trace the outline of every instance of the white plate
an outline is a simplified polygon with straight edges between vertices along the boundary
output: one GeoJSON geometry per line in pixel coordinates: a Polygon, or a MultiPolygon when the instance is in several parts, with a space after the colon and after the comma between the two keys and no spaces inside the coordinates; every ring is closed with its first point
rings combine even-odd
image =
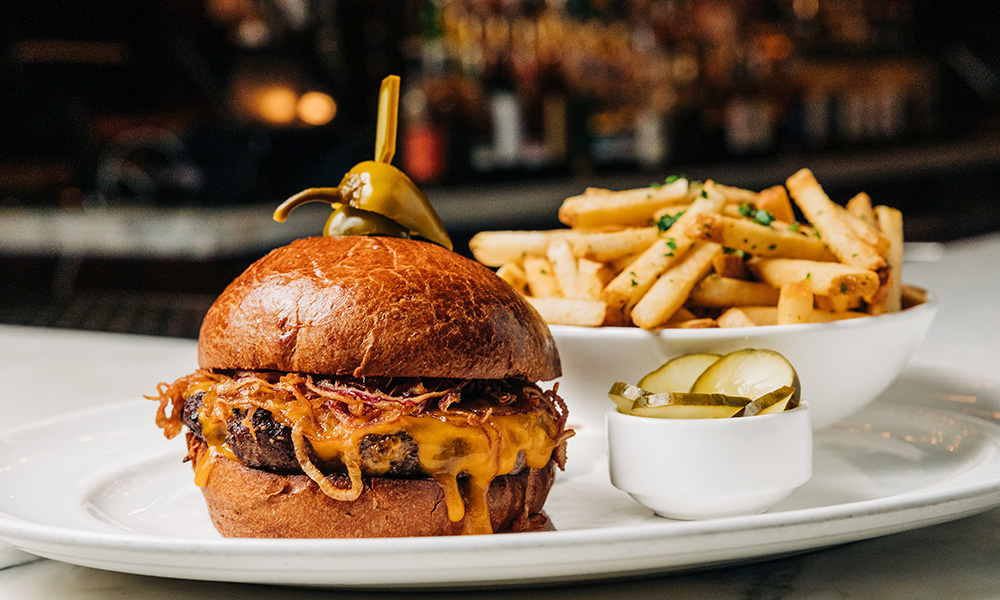
{"type": "Polygon", "coordinates": [[[570,448],[571,469],[558,478],[546,508],[558,531],[474,537],[347,540],[224,540],[213,531],[188,466],[181,463],[182,441],[165,441],[154,424],[151,402],[133,401],[47,420],[0,434],[0,539],[29,552],[70,563],[124,572],[191,579],[309,585],[405,588],[504,585],[588,580],[669,572],[773,557],[925,526],[980,512],[1000,504],[1000,392],[994,384],[963,382],[948,374],[911,371],[906,372],[889,391],[862,412],[816,435],[814,478],[767,514],[692,522],[672,521],[656,517],[609,484],[603,438],[597,431],[582,431],[570,448]]]}

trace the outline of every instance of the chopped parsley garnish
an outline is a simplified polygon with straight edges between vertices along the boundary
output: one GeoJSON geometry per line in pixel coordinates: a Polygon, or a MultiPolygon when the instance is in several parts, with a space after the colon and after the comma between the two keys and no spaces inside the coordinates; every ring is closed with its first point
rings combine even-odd
{"type": "Polygon", "coordinates": [[[723,254],[733,254],[738,256],[741,258],[745,258],[746,254],[743,250],[739,250],[727,247],[723,247],[723,254]]]}
{"type": "Polygon", "coordinates": [[[664,215],[658,220],[656,224],[659,232],[664,232],[670,229],[679,218],[686,212],[682,210],[675,214],[671,215],[664,215]]]}
{"type": "Polygon", "coordinates": [[[662,187],[664,185],[668,185],[677,181],[681,179],[687,179],[686,175],[671,175],[666,178],[663,183],[655,182],[650,184],[649,187],[656,188],[662,187]]]}
{"type": "Polygon", "coordinates": [[[840,288],[840,292],[842,293],[846,293],[847,289],[846,283],[841,283],[840,288]]]}
{"type": "Polygon", "coordinates": [[[766,210],[757,208],[752,203],[746,202],[741,204],[738,210],[740,215],[748,218],[754,222],[768,227],[774,220],[774,216],[766,210]]]}
{"type": "Polygon", "coordinates": [[[788,225],[788,230],[791,232],[795,233],[799,233],[801,229],[801,225],[798,221],[794,221],[788,225]]]}

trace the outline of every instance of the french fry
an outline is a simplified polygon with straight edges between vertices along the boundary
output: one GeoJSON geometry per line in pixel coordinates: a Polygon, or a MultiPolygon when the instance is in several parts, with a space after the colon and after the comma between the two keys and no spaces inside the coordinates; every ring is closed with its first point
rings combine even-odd
{"type": "MultiPolygon", "coordinates": [[[[612,273],[611,279],[609,277],[609,283],[616,276],[626,269],[628,266],[638,259],[642,252],[626,255],[619,258],[613,259],[607,262],[606,264],[612,273]]],[[[644,252],[650,249],[648,246],[644,252]]]]}
{"type": "Polygon", "coordinates": [[[736,204],[750,203],[755,204],[759,204],[759,194],[754,191],[732,186],[721,184],[715,182],[714,187],[725,199],[727,203],[736,204]]]}
{"type": "Polygon", "coordinates": [[[573,250],[575,256],[599,262],[609,262],[621,257],[643,251],[655,241],[658,235],[657,227],[635,227],[611,231],[581,230],[568,230],[564,236],[573,250]]]}
{"type": "Polygon", "coordinates": [[[818,295],[858,294],[865,296],[875,293],[879,285],[878,273],[841,263],[825,262],[797,259],[775,258],[754,258],[748,261],[747,266],[757,279],[778,288],[796,281],[807,281],[811,292],[818,295]]]}
{"type": "Polygon", "coordinates": [[[822,239],[842,263],[872,271],[884,270],[887,264],[874,248],[859,238],[845,217],[845,213],[840,206],[832,202],[808,169],[801,169],[787,179],[786,185],[792,197],[802,212],[815,229],[819,231],[822,239]]]}
{"type": "Polygon", "coordinates": [[[604,287],[613,275],[607,267],[602,263],[588,260],[584,258],[577,259],[577,272],[576,281],[578,298],[589,300],[599,300],[604,287]]]}
{"type": "Polygon", "coordinates": [[[777,324],[777,306],[745,306],[739,308],[746,316],[758,326],[773,325],[777,324]]]}
{"type": "Polygon", "coordinates": [[[622,268],[619,274],[609,282],[602,292],[602,298],[607,304],[610,312],[620,314],[622,322],[627,322],[632,309],[642,296],[647,292],[662,272],[684,255],[693,243],[688,237],[661,237],[633,261],[622,268]]]}
{"type": "Polygon", "coordinates": [[[860,192],[853,197],[846,203],[845,207],[848,212],[869,225],[875,226],[877,221],[874,212],[870,196],[864,192],[860,192]]]}
{"type": "Polygon", "coordinates": [[[542,231],[482,231],[472,237],[468,245],[475,259],[487,266],[496,267],[508,262],[521,262],[527,255],[545,256],[550,243],[566,239],[576,256],[604,262],[641,251],[650,245],[657,237],[657,227],[643,227],[622,229],[562,229],[542,231]]]}
{"type": "Polygon", "coordinates": [[[881,205],[874,208],[879,228],[890,241],[890,246],[886,258],[889,270],[887,294],[882,304],[883,312],[894,312],[902,309],[902,287],[901,283],[903,256],[903,222],[902,213],[896,209],[881,205]]]}
{"type": "Polygon", "coordinates": [[[688,190],[684,200],[684,204],[691,204],[696,198],[701,197],[701,193],[705,187],[705,182],[688,180],[688,190]]]}
{"type": "Polygon", "coordinates": [[[526,256],[523,263],[525,275],[528,282],[528,288],[529,292],[532,296],[540,298],[553,297],[560,297],[559,285],[550,262],[547,258],[535,256],[526,256]]]}
{"type": "Polygon", "coordinates": [[[901,285],[903,232],[900,212],[884,206],[873,207],[870,196],[860,192],[843,207],[831,201],[808,169],[801,169],[781,184],[757,192],[718,183],[680,180],[661,186],[620,191],[592,188],[563,202],[559,218],[571,227],[545,231],[486,231],[473,236],[469,246],[474,256],[527,297],[548,322],[589,326],[609,325],[682,328],[741,327],[827,321],[877,315],[925,302],[918,288],[901,285]],[[797,207],[807,220],[796,222],[797,207]]]}
{"type": "Polygon", "coordinates": [[[547,256],[560,291],[559,295],[565,298],[578,298],[577,279],[578,270],[577,261],[566,239],[551,242],[547,252],[547,256]]]}
{"type": "Polygon", "coordinates": [[[776,220],[788,223],[796,222],[795,216],[793,207],[784,186],[778,185],[764,189],[760,192],[755,204],[758,209],[763,209],[772,215],[776,220]]]}
{"type": "Polygon", "coordinates": [[[653,216],[653,222],[658,223],[663,217],[668,216],[675,217],[679,216],[679,213],[683,213],[689,204],[682,204],[680,205],[674,205],[656,211],[653,216]]]}
{"type": "Polygon", "coordinates": [[[890,242],[876,227],[874,221],[866,221],[850,212],[845,211],[845,216],[847,219],[848,223],[860,239],[874,248],[881,257],[885,258],[889,248],[890,242]]]}
{"type": "Polygon", "coordinates": [[[527,255],[545,256],[548,247],[553,238],[559,235],[556,231],[484,231],[476,234],[469,240],[469,247],[475,259],[488,267],[497,267],[510,262],[521,262],[527,255]]]}
{"type": "Polygon", "coordinates": [[[813,294],[807,281],[803,280],[784,284],[780,290],[780,295],[777,305],[777,324],[795,324],[808,322],[812,314],[814,301],[813,294]]]}
{"type": "Polygon", "coordinates": [[[716,192],[710,193],[706,191],[705,197],[699,197],[672,226],[632,262],[623,268],[619,274],[607,285],[602,293],[602,299],[607,303],[609,312],[617,316],[612,317],[617,321],[627,322],[635,305],[649,290],[659,275],[680,259],[695,242],[683,234],[689,221],[701,213],[718,210],[724,203],[724,199],[716,192]]]}
{"type": "Polygon", "coordinates": [[[681,329],[696,329],[715,328],[719,326],[716,320],[711,318],[695,318],[677,322],[677,323],[674,327],[681,329]]]}
{"type": "Polygon", "coordinates": [[[548,297],[548,298],[526,297],[527,301],[536,309],[546,322],[552,324],[594,327],[601,326],[605,322],[606,305],[600,301],[548,297]]]}
{"type": "Polygon", "coordinates": [[[927,299],[927,293],[924,289],[911,285],[903,284],[901,287],[901,304],[904,309],[924,303],[927,299]]]}
{"type": "Polygon", "coordinates": [[[688,223],[685,234],[691,238],[714,242],[733,249],[764,257],[795,257],[809,260],[828,261],[837,261],[836,257],[820,239],[787,230],[787,224],[784,228],[761,225],[746,219],[738,219],[712,213],[703,213],[694,216],[688,223]]]}
{"type": "Polygon", "coordinates": [[[745,280],[749,278],[749,273],[745,266],[742,254],[733,252],[724,252],[717,255],[713,260],[713,269],[716,274],[722,277],[745,280]]]}
{"type": "Polygon", "coordinates": [[[814,298],[815,307],[820,310],[834,313],[843,312],[860,308],[864,302],[863,297],[859,294],[838,294],[833,296],[821,295],[816,295],[814,298]]]}
{"type": "Polygon", "coordinates": [[[497,271],[497,275],[508,283],[515,289],[522,293],[526,293],[528,281],[523,268],[518,264],[511,261],[500,266],[497,271]]]}
{"type": "Polygon", "coordinates": [[[673,313],[683,305],[695,284],[711,271],[712,257],[722,250],[720,245],[709,242],[700,242],[695,244],[685,256],[659,278],[633,308],[631,318],[636,325],[645,329],[652,329],[667,321],[673,313]]]}
{"type": "Polygon", "coordinates": [[[559,208],[558,217],[561,222],[573,228],[603,226],[614,224],[630,226],[645,226],[649,224],[654,213],[665,206],[684,202],[688,192],[688,183],[686,179],[680,178],[670,183],[659,186],[614,192],[596,193],[589,190],[584,194],[567,198],[559,208]]]}
{"type": "Polygon", "coordinates": [[[691,291],[689,301],[691,305],[710,308],[721,308],[754,305],[777,305],[779,298],[779,289],[765,283],[709,275],[697,283],[691,291]]]}
{"type": "Polygon", "coordinates": [[[698,318],[695,314],[683,306],[675,312],[664,326],[676,326],[681,322],[694,320],[698,318]]]}
{"type": "Polygon", "coordinates": [[[720,315],[716,321],[720,328],[751,327],[756,326],[756,323],[749,317],[745,311],[738,307],[733,307],[728,309],[720,315]]]}

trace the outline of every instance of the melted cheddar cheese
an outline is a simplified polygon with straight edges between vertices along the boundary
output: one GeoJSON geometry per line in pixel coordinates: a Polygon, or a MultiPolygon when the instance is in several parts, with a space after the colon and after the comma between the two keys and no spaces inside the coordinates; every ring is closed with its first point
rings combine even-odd
{"type": "Polygon", "coordinates": [[[496,477],[510,473],[523,455],[527,468],[542,469],[553,459],[553,453],[572,434],[564,428],[564,416],[549,410],[520,411],[502,407],[469,409],[458,405],[367,419],[324,418],[328,412],[294,394],[275,393],[272,387],[262,386],[249,394],[229,394],[218,377],[202,371],[202,377],[192,377],[174,392],[174,414],[169,417],[164,414],[165,400],[161,389],[161,421],[172,421],[177,415],[176,398],[186,398],[196,392],[205,392],[198,418],[209,452],[203,453],[195,467],[195,483],[203,486],[208,480],[212,462],[222,458],[239,461],[226,444],[227,422],[235,408],[247,408],[247,404],[270,411],[274,420],[291,428],[296,457],[304,472],[332,499],[347,501],[356,500],[362,492],[360,449],[362,439],[369,435],[386,436],[403,432],[416,443],[420,468],[441,486],[449,519],[454,522],[463,521],[463,534],[492,533],[487,497],[491,483],[496,477]],[[351,483],[351,488],[336,487],[310,462],[305,442],[321,460],[339,459],[346,467],[351,483]]]}

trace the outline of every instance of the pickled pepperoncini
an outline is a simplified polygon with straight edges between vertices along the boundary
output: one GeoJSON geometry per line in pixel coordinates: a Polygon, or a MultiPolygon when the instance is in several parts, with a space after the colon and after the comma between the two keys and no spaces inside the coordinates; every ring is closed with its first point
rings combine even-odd
{"type": "Polygon", "coordinates": [[[443,225],[428,199],[404,173],[390,164],[376,161],[365,161],[352,168],[344,177],[339,188],[346,202],[357,208],[387,216],[408,229],[412,235],[420,236],[452,250],[452,244],[443,225]]]}
{"type": "Polygon", "coordinates": [[[358,209],[348,204],[339,203],[333,203],[333,210],[324,227],[324,236],[377,235],[406,238],[410,237],[410,232],[404,227],[395,221],[378,213],[358,209]]]}
{"type": "Polygon", "coordinates": [[[302,204],[319,201],[331,204],[334,210],[324,226],[324,236],[357,235],[381,235],[399,237],[421,237],[451,250],[453,245],[441,221],[427,198],[407,175],[390,164],[395,150],[396,124],[398,110],[399,76],[389,76],[383,80],[380,95],[375,160],[362,162],[354,166],[343,178],[338,187],[307,189],[289,198],[276,209],[273,216],[276,221],[284,222],[289,212],[302,204]]]}

